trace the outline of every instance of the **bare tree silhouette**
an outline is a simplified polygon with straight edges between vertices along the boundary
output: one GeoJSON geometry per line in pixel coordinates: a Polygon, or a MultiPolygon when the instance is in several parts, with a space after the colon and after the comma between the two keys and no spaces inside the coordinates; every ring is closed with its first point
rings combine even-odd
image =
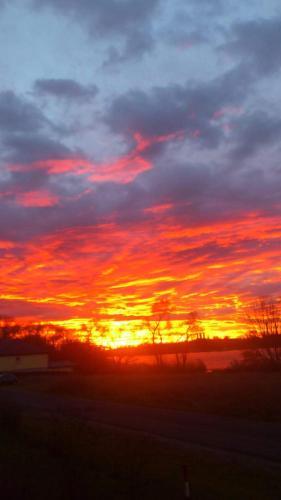
{"type": "Polygon", "coordinates": [[[264,340],[264,344],[263,346],[259,351],[260,356],[274,362],[281,362],[281,349],[280,345],[281,333],[281,301],[270,298],[258,298],[246,309],[246,320],[250,328],[249,334],[264,340]]]}
{"type": "Polygon", "coordinates": [[[167,298],[156,299],[151,308],[151,313],[150,317],[146,320],[145,325],[149,332],[151,341],[153,348],[157,366],[162,368],[163,362],[161,350],[161,345],[163,341],[163,332],[164,326],[166,329],[170,327],[170,317],[171,307],[170,300],[167,298]]]}
{"type": "Polygon", "coordinates": [[[183,324],[184,330],[183,334],[179,337],[178,342],[182,343],[181,347],[181,351],[176,353],[176,361],[178,367],[185,368],[187,364],[188,359],[189,343],[192,340],[200,340],[205,339],[205,332],[200,319],[199,315],[197,311],[193,311],[188,314],[187,318],[183,324]]]}

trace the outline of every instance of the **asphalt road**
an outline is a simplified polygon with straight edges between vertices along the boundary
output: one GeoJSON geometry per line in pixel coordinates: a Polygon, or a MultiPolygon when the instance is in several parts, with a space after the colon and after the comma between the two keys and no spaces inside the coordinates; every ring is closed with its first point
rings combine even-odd
{"type": "Polygon", "coordinates": [[[8,401],[29,412],[46,412],[58,415],[78,418],[91,423],[95,423],[128,431],[141,433],[172,441],[179,444],[197,446],[214,450],[281,464],[281,424],[277,423],[254,422],[249,420],[229,418],[211,415],[199,414],[188,412],[136,406],[125,404],[118,404],[107,401],[97,401],[73,398],[66,398],[27,391],[17,388],[0,387],[0,407],[6,405],[8,401]]]}

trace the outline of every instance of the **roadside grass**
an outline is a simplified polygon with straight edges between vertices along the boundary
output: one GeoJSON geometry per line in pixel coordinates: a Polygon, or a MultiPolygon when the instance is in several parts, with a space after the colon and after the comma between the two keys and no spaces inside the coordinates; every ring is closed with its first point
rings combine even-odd
{"type": "Polygon", "coordinates": [[[145,405],[170,409],[176,409],[227,416],[248,418],[253,420],[272,421],[281,421],[281,408],[279,395],[281,384],[281,373],[266,373],[250,372],[240,373],[222,372],[185,374],[181,373],[164,373],[150,372],[148,373],[122,373],[91,375],[81,375],[77,374],[23,378],[20,382],[21,387],[54,394],[91,399],[104,400],[140,405],[145,405]]]}
{"type": "Polygon", "coordinates": [[[115,499],[120,500],[160,499],[179,500],[184,498],[184,486],[182,468],[183,464],[187,464],[188,476],[194,500],[209,500],[216,499],[235,500],[239,498],[246,500],[273,500],[281,498],[280,467],[254,463],[240,463],[236,460],[206,452],[179,450],[170,445],[159,444],[151,439],[85,425],[74,420],[55,417],[19,415],[18,410],[10,408],[0,415],[0,484],[1,498],[28,500],[65,500],[115,499]]]}

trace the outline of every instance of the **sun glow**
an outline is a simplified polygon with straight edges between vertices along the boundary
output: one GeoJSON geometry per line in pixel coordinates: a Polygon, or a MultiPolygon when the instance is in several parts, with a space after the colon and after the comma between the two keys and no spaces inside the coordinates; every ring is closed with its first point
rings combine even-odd
{"type": "MultiPolygon", "coordinates": [[[[85,318],[54,322],[53,323],[59,326],[63,326],[73,332],[74,337],[79,336],[77,337],[87,339],[96,344],[108,348],[113,348],[129,346],[135,346],[146,343],[151,343],[151,334],[143,320],[132,320],[128,321],[124,320],[120,321],[109,320],[98,322],[85,318]]],[[[212,320],[206,321],[202,320],[201,324],[204,329],[207,338],[225,336],[234,337],[245,334],[245,324],[231,320],[217,321],[219,320],[212,320]]],[[[179,320],[175,319],[170,321],[168,326],[165,320],[161,326],[161,332],[163,336],[163,342],[178,342],[184,340],[184,335],[186,331],[185,323],[183,319],[179,320]]]]}

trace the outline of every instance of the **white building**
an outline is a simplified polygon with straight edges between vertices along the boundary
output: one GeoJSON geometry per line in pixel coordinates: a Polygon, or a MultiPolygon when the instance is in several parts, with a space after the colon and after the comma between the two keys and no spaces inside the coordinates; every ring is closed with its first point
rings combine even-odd
{"type": "Polygon", "coordinates": [[[49,357],[47,351],[42,347],[37,347],[22,340],[12,340],[8,339],[6,340],[0,340],[0,372],[13,372],[45,370],[48,369],[49,363],[49,357]]]}

